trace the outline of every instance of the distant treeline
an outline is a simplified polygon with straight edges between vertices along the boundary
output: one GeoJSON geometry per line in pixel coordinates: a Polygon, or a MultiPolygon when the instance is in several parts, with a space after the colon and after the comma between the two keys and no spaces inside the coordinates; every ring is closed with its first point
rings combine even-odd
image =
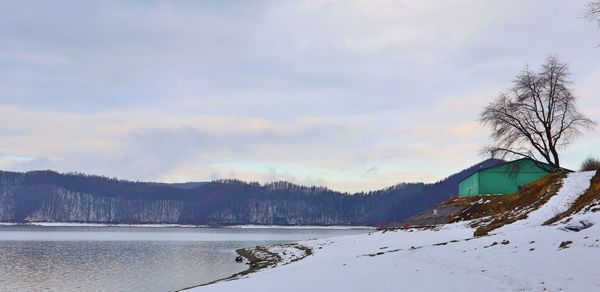
{"type": "Polygon", "coordinates": [[[478,169],[498,164],[499,160],[487,160],[481,163],[433,184],[415,183],[403,183],[379,191],[351,194],[336,192],[323,187],[307,187],[285,182],[276,182],[263,185],[235,180],[223,180],[201,183],[171,184],[135,182],[76,173],[62,174],[51,171],[35,171],[24,173],[0,171],[0,221],[20,222],[35,221],[113,223],[166,223],[212,225],[252,224],[287,225],[384,225],[400,221],[434,205],[458,192],[458,182],[478,169]]]}

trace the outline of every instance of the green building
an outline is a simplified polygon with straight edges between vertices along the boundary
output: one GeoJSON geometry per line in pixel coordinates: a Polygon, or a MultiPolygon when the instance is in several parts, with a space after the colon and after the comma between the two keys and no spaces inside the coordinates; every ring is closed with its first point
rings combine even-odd
{"type": "Polygon", "coordinates": [[[459,182],[459,197],[465,197],[488,194],[508,194],[517,191],[519,187],[528,183],[532,182],[545,176],[550,172],[551,166],[547,164],[535,161],[527,158],[521,159],[504,163],[491,167],[479,170],[470,176],[459,182]]]}

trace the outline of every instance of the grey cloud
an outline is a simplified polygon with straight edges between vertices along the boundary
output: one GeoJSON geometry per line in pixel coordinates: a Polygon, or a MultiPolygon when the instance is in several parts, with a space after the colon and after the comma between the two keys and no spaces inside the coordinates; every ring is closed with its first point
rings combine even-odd
{"type": "MultiPolygon", "coordinates": [[[[29,164],[9,164],[16,169],[47,167],[140,179],[158,178],[173,172],[184,173],[189,165],[197,165],[203,177],[217,178],[244,174],[239,170],[212,169],[209,165],[227,160],[252,160],[273,166],[272,177],[328,183],[330,178],[309,177],[281,169],[281,163],[295,163],[321,170],[338,171],[358,180],[363,176],[377,180],[390,173],[389,168],[409,160],[460,167],[480,159],[473,150],[487,142],[483,129],[457,138],[451,128],[475,121],[479,107],[510,85],[511,78],[528,63],[535,66],[552,52],[571,64],[575,88],[582,98],[582,110],[594,114],[600,106],[597,97],[597,41],[600,37],[597,27],[577,17],[587,1],[487,1],[465,0],[440,2],[416,1],[349,2],[345,1],[266,1],[246,2],[204,1],[0,1],[0,110],[10,115],[31,111],[18,117],[0,117],[0,149],[6,155],[17,153],[33,157],[49,157],[29,164]],[[282,125],[282,129],[249,131],[240,124],[240,129],[187,126],[192,115],[255,118],[282,125]],[[132,111],[151,112],[155,120],[140,128],[134,114],[130,118],[117,113],[132,111]],[[60,122],[61,116],[82,115],[70,118],[68,126],[60,122]],[[51,123],[37,113],[53,112],[51,123]],[[316,120],[308,126],[299,124],[303,117],[316,120]],[[450,154],[432,152],[442,144],[450,154]],[[159,123],[162,118],[170,120],[163,128],[159,123]],[[114,112],[120,121],[108,121],[114,112]],[[95,114],[107,114],[104,121],[95,114]],[[368,116],[367,121],[354,118],[368,116]]],[[[577,149],[596,149],[598,143],[593,138],[577,149]]],[[[574,162],[581,156],[566,154],[574,162]]]]}
{"type": "MultiPolygon", "coordinates": [[[[303,149],[311,148],[316,144],[320,146],[327,145],[331,147],[343,147],[352,133],[352,129],[343,126],[319,125],[295,130],[283,131],[264,130],[256,131],[223,132],[202,130],[189,126],[172,129],[167,128],[149,129],[136,131],[130,134],[131,145],[141,151],[146,151],[156,157],[164,157],[175,160],[184,160],[192,156],[209,156],[220,151],[224,151],[240,157],[257,155],[260,147],[265,146],[272,146],[284,148],[303,149]]],[[[278,153],[271,153],[272,156],[278,153]]]]}

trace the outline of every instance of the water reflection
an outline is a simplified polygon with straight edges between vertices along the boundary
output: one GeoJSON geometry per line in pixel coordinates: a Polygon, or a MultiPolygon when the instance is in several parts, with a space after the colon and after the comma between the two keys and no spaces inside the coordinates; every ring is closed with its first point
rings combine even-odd
{"type": "Polygon", "coordinates": [[[365,230],[306,230],[284,229],[225,229],[203,228],[135,228],[113,227],[10,227],[0,227],[0,286],[3,291],[170,291],[212,281],[243,270],[244,266],[233,262],[235,249],[276,242],[302,240],[312,238],[365,232],[365,230]]]}

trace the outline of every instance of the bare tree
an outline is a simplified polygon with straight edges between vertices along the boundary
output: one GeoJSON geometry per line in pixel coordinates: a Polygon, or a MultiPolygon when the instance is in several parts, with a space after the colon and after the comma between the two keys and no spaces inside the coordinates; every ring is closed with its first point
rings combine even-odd
{"type": "Polygon", "coordinates": [[[600,1],[592,1],[587,3],[586,8],[584,11],[584,16],[587,20],[592,21],[596,20],[599,26],[600,26],[600,1]]]}
{"type": "Polygon", "coordinates": [[[587,4],[585,12],[585,17],[590,20],[596,20],[600,21],[600,1],[592,1],[587,4]]]}
{"type": "Polygon", "coordinates": [[[494,144],[485,149],[494,157],[518,156],[531,158],[537,161],[547,162],[554,171],[560,167],[559,149],[568,145],[584,129],[590,129],[596,126],[594,122],[580,113],[575,106],[576,99],[570,86],[569,73],[568,65],[559,61],[557,57],[550,56],[542,67],[540,72],[531,71],[528,66],[514,81],[514,85],[509,91],[501,94],[491,103],[486,106],[480,116],[480,121],[491,128],[494,144]]]}

